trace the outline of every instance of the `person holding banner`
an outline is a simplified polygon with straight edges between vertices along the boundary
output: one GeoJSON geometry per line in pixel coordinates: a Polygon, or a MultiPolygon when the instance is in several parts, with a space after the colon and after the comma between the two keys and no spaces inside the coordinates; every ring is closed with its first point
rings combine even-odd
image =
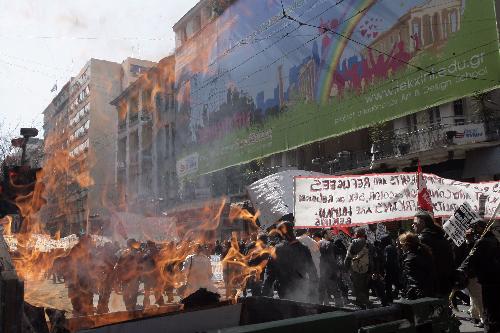
{"type": "Polygon", "coordinates": [[[413,229],[418,236],[421,243],[429,247],[433,255],[436,273],[436,296],[440,297],[447,298],[451,291],[453,286],[454,258],[453,248],[446,238],[443,229],[436,225],[432,216],[427,211],[421,210],[414,217],[413,229]]]}
{"type": "Polygon", "coordinates": [[[484,331],[487,333],[500,333],[500,236],[500,219],[492,223],[489,229],[476,244],[475,247],[461,265],[458,272],[461,276],[464,276],[466,281],[472,276],[476,276],[482,288],[484,324],[484,331]]]}

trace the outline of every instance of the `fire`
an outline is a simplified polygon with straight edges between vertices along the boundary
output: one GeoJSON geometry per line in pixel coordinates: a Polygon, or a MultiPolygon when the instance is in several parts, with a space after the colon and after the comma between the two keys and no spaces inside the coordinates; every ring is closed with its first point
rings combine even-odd
{"type": "Polygon", "coordinates": [[[10,216],[6,216],[2,219],[0,219],[0,225],[4,226],[3,227],[3,235],[6,236],[10,236],[12,233],[12,224],[13,218],[10,216]]]}

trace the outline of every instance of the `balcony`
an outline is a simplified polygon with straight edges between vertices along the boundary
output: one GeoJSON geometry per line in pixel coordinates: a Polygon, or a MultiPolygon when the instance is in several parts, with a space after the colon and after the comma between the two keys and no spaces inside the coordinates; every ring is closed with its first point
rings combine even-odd
{"type": "Polygon", "coordinates": [[[410,131],[409,129],[401,128],[382,135],[382,139],[375,142],[364,151],[343,151],[314,159],[312,163],[319,171],[332,174],[340,174],[348,172],[361,172],[383,165],[397,164],[397,161],[414,159],[426,154],[430,157],[434,157],[440,154],[444,155],[450,151],[460,150],[465,151],[472,148],[477,148],[491,145],[493,141],[500,140],[500,118],[485,122],[478,120],[473,121],[457,122],[457,126],[452,118],[450,124],[420,124],[417,130],[410,131]]]}

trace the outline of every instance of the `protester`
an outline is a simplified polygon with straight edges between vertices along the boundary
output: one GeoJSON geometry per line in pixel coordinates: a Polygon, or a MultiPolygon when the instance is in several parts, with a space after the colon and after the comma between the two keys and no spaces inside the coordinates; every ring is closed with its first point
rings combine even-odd
{"type": "Polygon", "coordinates": [[[319,245],[311,236],[311,234],[309,230],[305,229],[300,229],[296,231],[297,239],[299,242],[308,247],[308,248],[310,252],[316,269],[319,274],[320,266],[319,268],[320,262],[320,258],[319,245]]]}
{"type": "Polygon", "coordinates": [[[152,290],[155,299],[155,303],[160,306],[164,306],[163,293],[164,287],[161,275],[161,270],[163,269],[159,264],[159,250],[156,244],[152,241],[148,241],[141,261],[142,273],[142,279],[144,283],[144,295],[143,304],[144,310],[150,306],[150,295],[152,290]]]}
{"type": "Polygon", "coordinates": [[[399,242],[403,252],[402,268],[403,282],[404,287],[403,296],[404,298],[412,300],[425,297],[435,297],[435,289],[436,276],[432,253],[430,248],[426,245],[421,243],[417,235],[411,232],[407,232],[399,236],[399,242]]]}
{"type": "Polygon", "coordinates": [[[92,260],[91,254],[93,245],[90,237],[86,236],[82,236],[79,241],[71,250],[68,255],[65,267],[66,268],[64,278],[67,284],[68,293],[73,309],[73,316],[87,316],[93,314],[93,282],[95,282],[88,267],[92,260]]]}
{"type": "Polygon", "coordinates": [[[101,313],[100,314],[109,312],[109,301],[111,294],[112,286],[115,279],[114,272],[115,263],[116,265],[118,258],[117,260],[116,254],[117,250],[112,243],[106,243],[98,252],[98,257],[95,263],[97,270],[99,279],[98,280],[98,291],[99,297],[97,309],[97,313],[101,313]]]}
{"type": "Polygon", "coordinates": [[[249,268],[255,268],[255,272],[247,279],[246,286],[243,290],[249,289],[253,297],[254,296],[262,296],[262,289],[264,278],[264,269],[271,257],[271,255],[268,249],[268,236],[265,234],[260,234],[256,242],[250,243],[248,247],[248,257],[249,255],[248,264],[249,268]],[[262,270],[260,274],[257,274],[258,270],[262,270]]]}
{"type": "Polygon", "coordinates": [[[211,292],[218,293],[212,281],[212,269],[210,259],[204,252],[204,248],[202,244],[198,243],[194,245],[194,254],[187,256],[184,262],[182,270],[186,278],[185,290],[183,292],[183,296],[184,298],[202,288],[211,292]]]}
{"type": "Polygon", "coordinates": [[[347,254],[344,263],[346,267],[350,269],[350,275],[353,286],[353,293],[355,297],[355,304],[361,308],[365,308],[369,307],[369,297],[370,267],[370,261],[369,247],[366,236],[366,230],[363,228],[357,228],[355,232],[355,237],[352,241],[347,251],[347,254]]]}
{"type": "Polygon", "coordinates": [[[286,299],[305,302],[317,302],[318,286],[318,275],[309,249],[298,241],[295,236],[293,228],[293,223],[289,221],[285,221],[278,224],[278,229],[284,240],[275,247],[275,256],[272,256],[266,268],[266,277],[263,288],[263,294],[266,296],[273,296],[274,284],[277,283],[277,288],[278,294],[281,299],[286,299]]]}
{"type": "Polygon", "coordinates": [[[335,250],[337,265],[339,272],[338,287],[342,294],[344,300],[347,301],[348,299],[349,288],[352,284],[350,277],[349,270],[345,267],[344,263],[347,253],[347,249],[342,240],[337,237],[334,242],[335,250]]]}
{"type": "Polygon", "coordinates": [[[339,307],[344,305],[344,301],[341,295],[338,280],[341,278],[337,260],[336,251],[335,253],[336,247],[332,240],[332,235],[330,230],[325,230],[323,238],[319,243],[320,260],[319,267],[320,265],[319,292],[319,302],[326,305],[329,305],[330,296],[333,295],[335,303],[335,306],[339,307]]]}
{"type": "Polygon", "coordinates": [[[476,276],[482,288],[482,297],[484,312],[484,331],[488,333],[496,333],[500,332],[500,272],[500,220],[496,220],[493,224],[488,232],[476,243],[475,248],[464,261],[459,269],[459,273],[468,278],[476,276]]]}
{"type": "Polygon", "coordinates": [[[165,244],[160,251],[160,256],[164,264],[162,279],[163,284],[165,293],[169,302],[173,302],[174,298],[174,291],[177,280],[177,278],[180,274],[183,264],[183,260],[177,258],[176,250],[174,242],[170,242],[165,244]]]}
{"type": "Polygon", "coordinates": [[[398,295],[401,288],[400,266],[399,261],[398,253],[395,245],[392,239],[389,235],[385,235],[380,241],[380,246],[382,250],[382,271],[384,282],[385,295],[387,303],[392,303],[394,299],[398,295]]]}
{"type": "Polygon", "coordinates": [[[218,256],[222,255],[223,251],[224,250],[222,245],[220,241],[221,240],[216,240],[214,248],[214,255],[220,255],[218,256]]]}
{"type": "Polygon", "coordinates": [[[122,294],[124,303],[127,311],[133,311],[137,310],[137,300],[139,292],[140,276],[141,269],[140,268],[140,262],[141,258],[140,245],[135,239],[129,239],[127,242],[127,248],[122,253],[119,258],[115,268],[115,273],[119,282],[122,284],[122,294]]]}
{"type": "Polygon", "coordinates": [[[454,257],[451,245],[446,239],[445,233],[443,229],[435,224],[432,216],[426,211],[420,210],[414,217],[413,229],[418,236],[422,244],[427,245],[430,249],[434,258],[436,277],[436,296],[447,299],[451,292],[453,285],[454,257]]]}

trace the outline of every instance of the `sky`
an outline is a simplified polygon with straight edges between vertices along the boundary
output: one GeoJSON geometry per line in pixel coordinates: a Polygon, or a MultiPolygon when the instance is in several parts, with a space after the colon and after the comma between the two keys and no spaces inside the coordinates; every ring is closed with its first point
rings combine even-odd
{"type": "Polygon", "coordinates": [[[42,112],[58,92],[50,92],[56,83],[60,89],[71,77],[75,76],[90,58],[104,59],[121,63],[126,57],[132,57],[156,61],[173,52],[175,43],[172,27],[199,0],[6,0],[0,0],[0,126],[0,133],[16,128],[33,126],[41,129],[43,122],[42,112]]]}

